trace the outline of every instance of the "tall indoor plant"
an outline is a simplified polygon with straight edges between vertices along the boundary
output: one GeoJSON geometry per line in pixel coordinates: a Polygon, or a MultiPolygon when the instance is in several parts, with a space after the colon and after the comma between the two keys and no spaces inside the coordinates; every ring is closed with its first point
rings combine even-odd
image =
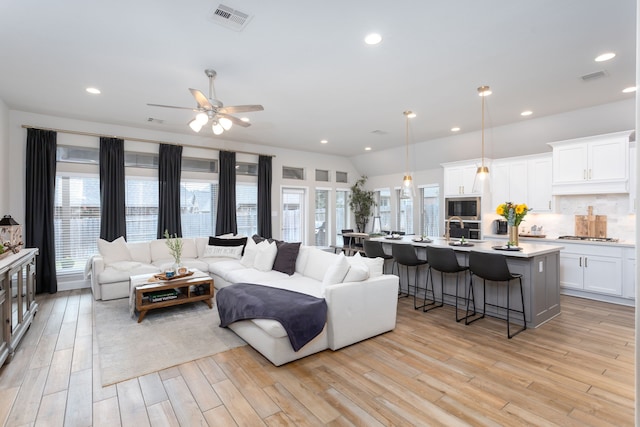
{"type": "Polygon", "coordinates": [[[365,232],[367,223],[372,214],[372,210],[376,203],[375,202],[374,192],[364,189],[364,186],[367,180],[367,176],[362,175],[350,189],[351,193],[349,199],[349,206],[354,215],[356,225],[358,232],[365,232]]]}

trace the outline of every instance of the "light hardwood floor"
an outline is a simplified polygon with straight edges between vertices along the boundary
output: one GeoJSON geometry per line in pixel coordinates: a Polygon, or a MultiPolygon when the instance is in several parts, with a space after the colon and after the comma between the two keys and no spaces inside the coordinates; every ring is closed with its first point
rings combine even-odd
{"type": "Polygon", "coordinates": [[[99,385],[99,364],[92,317],[93,300],[88,289],[38,296],[40,310],[12,361],[0,370],[0,419],[5,425],[128,426],[164,425],[267,426],[297,425],[366,426],[389,425],[488,425],[633,426],[634,417],[634,308],[562,296],[562,314],[538,329],[526,331],[508,341],[505,322],[487,318],[468,326],[456,323],[451,306],[424,313],[412,309],[413,300],[400,298],[396,330],[336,352],[328,351],[276,368],[247,346],[103,388],[99,385]]]}

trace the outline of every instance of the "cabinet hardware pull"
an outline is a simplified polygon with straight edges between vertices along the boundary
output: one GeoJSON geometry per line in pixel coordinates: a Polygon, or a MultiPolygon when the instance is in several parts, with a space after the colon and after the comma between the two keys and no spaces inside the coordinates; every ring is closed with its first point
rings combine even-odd
{"type": "Polygon", "coordinates": [[[551,201],[548,201],[548,209],[551,210],[551,201]]]}
{"type": "Polygon", "coordinates": [[[582,267],[582,257],[579,257],[579,266],[582,267]]]}
{"type": "Polygon", "coordinates": [[[585,267],[588,267],[588,259],[589,258],[585,257],[585,267]]]}
{"type": "Polygon", "coordinates": [[[587,179],[586,170],[587,169],[583,169],[583,179],[585,180],[587,179]]]}
{"type": "Polygon", "coordinates": [[[592,170],[590,169],[589,168],[588,179],[591,180],[592,176],[592,170]]]}

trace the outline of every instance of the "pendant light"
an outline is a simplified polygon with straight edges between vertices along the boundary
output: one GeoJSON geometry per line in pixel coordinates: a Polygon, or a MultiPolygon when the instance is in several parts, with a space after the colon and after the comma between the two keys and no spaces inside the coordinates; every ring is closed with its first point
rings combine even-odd
{"type": "Polygon", "coordinates": [[[484,187],[484,183],[487,179],[489,175],[489,169],[484,163],[484,134],[485,112],[485,97],[490,95],[492,92],[489,86],[485,85],[478,87],[477,91],[482,100],[481,105],[481,165],[477,169],[473,187],[473,192],[482,192],[484,187]]]}
{"type": "Polygon", "coordinates": [[[405,147],[406,151],[405,156],[405,174],[403,178],[403,184],[401,192],[401,199],[412,198],[414,189],[412,176],[409,171],[409,119],[416,117],[416,114],[408,110],[403,112],[403,114],[405,117],[405,147]]]}

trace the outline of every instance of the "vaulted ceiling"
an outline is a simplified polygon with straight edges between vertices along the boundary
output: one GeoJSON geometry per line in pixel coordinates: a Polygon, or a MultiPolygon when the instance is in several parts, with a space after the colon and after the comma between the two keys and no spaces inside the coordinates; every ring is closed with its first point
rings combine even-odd
{"type": "MultiPolygon", "coordinates": [[[[61,0],[56,2],[7,0],[0,2],[0,97],[10,109],[180,133],[194,134],[187,125],[194,111],[151,107],[147,103],[192,107],[197,106],[188,88],[209,92],[205,68],[217,70],[216,95],[226,105],[262,104],[266,110],[238,115],[249,117],[252,127],[234,127],[223,135],[224,139],[349,156],[361,154],[367,146],[376,151],[404,144],[404,109],[418,113],[412,124],[412,141],[424,141],[449,135],[455,125],[464,133],[480,129],[480,102],[476,90],[479,85],[490,85],[494,93],[487,100],[487,120],[491,127],[631,98],[621,90],[635,84],[636,2],[632,0],[424,1],[325,1],[193,0],[182,2],[164,0],[102,1],[61,0]],[[233,29],[212,17],[221,3],[248,16],[242,29],[233,29]],[[362,39],[373,31],[384,37],[379,45],[366,45],[362,39]],[[609,50],[617,55],[610,61],[597,63],[593,58],[609,50]],[[91,86],[101,89],[101,95],[90,95],[84,90],[91,86]],[[524,109],[534,112],[529,118],[519,115],[524,109]]],[[[219,138],[207,127],[200,132],[204,138],[219,138]]]]}

